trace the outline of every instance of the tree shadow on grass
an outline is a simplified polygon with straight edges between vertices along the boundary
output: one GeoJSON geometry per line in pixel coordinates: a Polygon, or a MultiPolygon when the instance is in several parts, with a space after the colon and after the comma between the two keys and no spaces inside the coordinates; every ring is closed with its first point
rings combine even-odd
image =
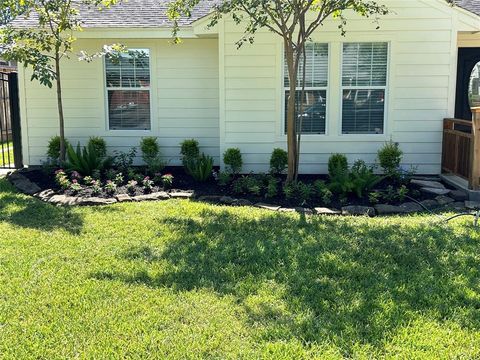
{"type": "Polygon", "coordinates": [[[404,224],[335,218],[312,218],[300,223],[298,218],[281,214],[265,215],[257,219],[242,217],[227,211],[204,210],[197,218],[169,217],[162,221],[177,237],[161,249],[147,246],[131,248],[122,255],[125,260],[139,262],[139,271],[130,273],[104,271],[93,274],[93,278],[185,291],[201,288],[211,289],[221,295],[233,295],[244,308],[253,324],[263,324],[269,339],[295,337],[306,342],[312,342],[331,339],[348,354],[352,354],[354,343],[367,343],[380,347],[385,339],[413,319],[414,313],[428,315],[439,321],[454,319],[461,327],[480,329],[480,299],[470,294],[479,292],[480,265],[478,240],[444,227],[409,224],[407,217],[404,224]],[[165,265],[163,271],[153,275],[145,270],[145,264],[161,262],[165,265]],[[282,311],[275,306],[276,301],[284,306],[282,311]]]}
{"type": "Polygon", "coordinates": [[[4,221],[20,227],[40,230],[45,231],[50,231],[59,229],[67,231],[73,234],[79,234],[83,226],[83,220],[80,214],[71,208],[63,207],[57,207],[34,198],[20,194],[4,179],[0,179],[0,222],[4,221]]]}

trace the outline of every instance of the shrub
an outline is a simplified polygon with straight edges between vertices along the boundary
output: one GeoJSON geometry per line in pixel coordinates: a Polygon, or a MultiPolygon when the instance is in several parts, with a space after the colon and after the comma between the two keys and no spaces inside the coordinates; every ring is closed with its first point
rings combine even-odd
{"type": "Polygon", "coordinates": [[[93,175],[94,171],[103,169],[104,161],[99,157],[98,157],[93,144],[89,144],[81,150],[80,143],[78,143],[76,152],[70,144],[67,148],[67,158],[68,160],[66,166],[68,170],[72,171],[76,171],[81,174],[85,176],[89,176],[93,175]]]}
{"type": "Polygon", "coordinates": [[[137,152],[136,148],[132,147],[129,152],[115,151],[114,154],[114,166],[118,169],[123,173],[127,174],[131,171],[137,152]]]}
{"type": "Polygon", "coordinates": [[[142,158],[146,165],[149,172],[153,174],[160,172],[165,166],[165,164],[161,158],[160,149],[156,137],[147,137],[142,139],[140,143],[140,147],[142,154],[142,158]]]}
{"type": "Polygon", "coordinates": [[[352,167],[351,173],[351,177],[352,189],[359,198],[363,197],[364,192],[370,190],[382,180],[382,178],[374,174],[373,167],[367,167],[366,163],[362,160],[357,160],[352,167]]]}
{"type": "Polygon", "coordinates": [[[186,160],[185,164],[185,168],[188,174],[192,176],[196,181],[204,182],[208,180],[212,174],[213,166],[214,161],[212,157],[202,154],[201,156],[192,158],[186,160]]]}
{"type": "Polygon", "coordinates": [[[265,197],[268,198],[273,198],[277,196],[278,194],[278,181],[277,179],[273,177],[269,177],[267,181],[266,192],[265,197]]]}
{"type": "Polygon", "coordinates": [[[243,162],[241,153],[240,149],[236,148],[228,148],[223,155],[223,159],[228,171],[233,174],[237,174],[240,173],[243,165],[243,162]]]}
{"type": "Polygon", "coordinates": [[[117,190],[117,186],[113,181],[109,180],[106,183],[105,188],[105,192],[106,190],[107,194],[111,196],[111,195],[115,194],[116,190],[117,190]]]}
{"type": "Polygon", "coordinates": [[[164,188],[171,188],[173,184],[174,176],[171,174],[166,174],[161,177],[162,184],[164,188]]]}
{"type": "Polygon", "coordinates": [[[270,161],[270,169],[271,173],[276,174],[280,174],[284,172],[288,165],[288,154],[285,150],[278,148],[277,148],[273,150],[270,161]]]}
{"type": "Polygon", "coordinates": [[[55,172],[55,181],[58,186],[63,190],[67,190],[70,186],[70,181],[66,173],[61,169],[60,169],[55,172]]]}
{"type": "Polygon", "coordinates": [[[284,185],[283,191],[285,196],[287,200],[296,200],[302,204],[308,203],[312,198],[315,192],[314,185],[304,183],[300,181],[298,182],[291,182],[284,185]]]}
{"type": "Polygon", "coordinates": [[[152,191],[154,184],[154,183],[148,176],[144,178],[142,182],[145,194],[146,193],[150,193],[152,191]]]}
{"type": "Polygon", "coordinates": [[[233,192],[240,194],[252,194],[257,196],[261,195],[263,187],[263,182],[257,177],[253,175],[249,175],[247,176],[243,176],[237,179],[233,182],[232,187],[233,192]]]}
{"type": "Polygon", "coordinates": [[[402,160],[403,154],[402,150],[399,147],[399,143],[394,143],[391,139],[389,142],[385,143],[383,147],[378,151],[378,157],[379,163],[384,172],[388,176],[397,177],[398,175],[400,164],[402,160]]]}
{"type": "Polygon", "coordinates": [[[185,166],[185,162],[189,159],[196,158],[200,156],[199,144],[198,141],[194,139],[189,139],[191,140],[184,140],[181,144],[181,150],[182,160],[185,166]]]}
{"type": "Polygon", "coordinates": [[[226,172],[219,172],[217,175],[217,179],[219,186],[227,186],[230,182],[232,179],[232,177],[230,173],[226,172]]]}
{"type": "Polygon", "coordinates": [[[70,186],[70,190],[75,194],[82,190],[82,186],[80,184],[77,179],[74,179],[71,184],[70,186]]]}
{"type": "MultiPolygon", "coordinates": [[[[60,157],[60,136],[54,136],[49,140],[48,145],[47,154],[48,158],[54,160],[54,161],[58,161],[60,157]]],[[[65,149],[67,149],[69,145],[69,143],[67,139],[65,139],[65,149]]]]}
{"type": "Polygon", "coordinates": [[[99,137],[90,137],[89,142],[88,140],[88,145],[92,145],[96,154],[99,158],[105,158],[107,154],[107,147],[106,142],[103,138],[99,137]]]}
{"type": "Polygon", "coordinates": [[[131,194],[135,194],[138,183],[136,180],[130,180],[127,184],[127,191],[131,194]]]}
{"type": "Polygon", "coordinates": [[[313,189],[315,196],[319,198],[324,205],[328,205],[331,203],[333,195],[332,193],[327,186],[324,181],[318,180],[316,181],[315,181],[313,185],[313,189]]]}
{"type": "Polygon", "coordinates": [[[344,173],[348,173],[348,161],[346,156],[342,154],[334,154],[329,158],[328,167],[328,172],[330,177],[332,178],[340,175],[342,176],[346,174],[344,173]]]}

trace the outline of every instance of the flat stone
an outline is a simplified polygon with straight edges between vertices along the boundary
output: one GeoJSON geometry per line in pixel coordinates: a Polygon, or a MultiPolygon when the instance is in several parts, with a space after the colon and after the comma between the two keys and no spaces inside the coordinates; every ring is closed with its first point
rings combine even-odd
{"type": "Polygon", "coordinates": [[[256,207],[273,211],[277,211],[282,207],[275,205],[274,205],[263,203],[259,203],[255,204],[255,208],[256,207]]]}
{"type": "Polygon", "coordinates": [[[400,214],[405,213],[405,209],[399,206],[390,205],[386,204],[377,204],[379,205],[375,205],[375,209],[379,215],[385,215],[400,214]]]}
{"type": "Polygon", "coordinates": [[[214,195],[205,195],[207,196],[202,196],[198,198],[198,201],[204,202],[215,203],[219,203],[222,196],[214,195]]]}
{"type": "Polygon", "coordinates": [[[284,207],[281,208],[278,210],[279,212],[292,213],[296,212],[296,209],[294,208],[282,208],[284,207]]]}
{"type": "Polygon", "coordinates": [[[480,210],[480,202],[476,201],[465,201],[465,206],[467,209],[474,210],[480,210]]]}
{"type": "Polygon", "coordinates": [[[439,203],[435,200],[430,199],[428,200],[424,200],[420,202],[425,208],[430,209],[436,208],[439,207],[439,203]]]}
{"type": "Polygon", "coordinates": [[[437,181],[433,181],[421,180],[414,179],[410,181],[413,184],[423,188],[428,188],[445,189],[445,186],[441,183],[437,181]]]}
{"type": "Polygon", "coordinates": [[[96,206],[109,205],[113,204],[117,202],[117,200],[113,198],[109,198],[89,197],[81,197],[83,198],[78,198],[76,205],[87,206],[96,206]]]}
{"type": "Polygon", "coordinates": [[[50,203],[54,205],[63,206],[71,206],[76,205],[80,202],[80,198],[78,197],[74,197],[61,194],[57,194],[59,195],[54,195],[47,201],[50,203]]]}
{"type": "Polygon", "coordinates": [[[403,212],[407,214],[413,213],[420,212],[424,210],[418,203],[412,202],[407,202],[402,204],[398,207],[402,208],[403,212]]]}
{"type": "Polygon", "coordinates": [[[246,199],[236,199],[234,203],[231,205],[238,206],[252,206],[252,202],[246,199]]]}
{"type": "Polygon", "coordinates": [[[452,190],[449,195],[452,198],[457,201],[463,201],[468,200],[468,196],[467,193],[461,190],[452,190]]]}
{"type": "Polygon", "coordinates": [[[442,182],[441,181],[440,177],[432,176],[414,176],[410,178],[413,180],[428,181],[438,182],[442,182]]]}
{"type": "Polygon", "coordinates": [[[313,215],[313,210],[309,208],[301,207],[296,207],[294,210],[299,213],[302,214],[309,215],[313,215]]]}
{"type": "Polygon", "coordinates": [[[341,211],[324,207],[318,207],[314,209],[317,215],[341,215],[341,211]]]}
{"type": "Polygon", "coordinates": [[[165,192],[158,192],[154,193],[136,196],[131,199],[136,202],[147,201],[166,200],[170,198],[170,195],[165,192]]]}
{"type": "Polygon", "coordinates": [[[47,189],[35,194],[34,196],[43,201],[47,202],[51,197],[55,195],[55,191],[51,189],[47,189]]]}
{"type": "Polygon", "coordinates": [[[192,191],[183,191],[185,192],[179,191],[174,191],[169,193],[170,197],[173,198],[185,199],[189,199],[194,197],[194,192],[192,191]]]}
{"type": "Polygon", "coordinates": [[[440,195],[446,195],[450,193],[451,191],[447,189],[433,188],[424,187],[419,190],[427,194],[440,195]]]}
{"type": "Polygon", "coordinates": [[[119,194],[115,197],[118,202],[132,202],[133,200],[131,196],[127,194],[119,194]]]}
{"type": "Polygon", "coordinates": [[[342,214],[345,215],[350,215],[359,216],[366,215],[371,217],[375,216],[375,209],[372,207],[362,206],[350,205],[352,206],[348,206],[342,207],[342,214]]]}
{"type": "Polygon", "coordinates": [[[15,172],[10,175],[8,179],[12,184],[14,186],[20,191],[25,194],[29,195],[33,195],[40,192],[41,188],[36,184],[32,182],[24,176],[17,172],[15,172]]]}
{"type": "Polygon", "coordinates": [[[235,201],[236,199],[229,196],[223,196],[219,199],[220,203],[227,205],[232,205],[235,201]]]}
{"type": "Polygon", "coordinates": [[[442,206],[447,205],[454,202],[456,201],[450,197],[442,195],[440,195],[435,198],[435,200],[442,206]]]}

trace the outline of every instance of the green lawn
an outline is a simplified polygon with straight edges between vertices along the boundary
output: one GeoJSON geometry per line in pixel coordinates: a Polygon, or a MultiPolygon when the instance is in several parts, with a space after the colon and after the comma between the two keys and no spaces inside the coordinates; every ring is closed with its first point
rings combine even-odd
{"type": "Polygon", "coordinates": [[[304,219],[299,214],[282,214],[249,208],[228,208],[177,200],[158,203],[121,204],[103,208],[57,208],[16,193],[1,179],[0,184],[0,357],[8,359],[115,358],[223,359],[227,358],[264,359],[358,358],[441,359],[480,359],[480,233],[472,228],[471,219],[459,220],[448,226],[440,226],[435,216],[396,217],[379,219],[318,217],[304,219]]]}
{"type": "Polygon", "coordinates": [[[13,142],[9,142],[7,143],[3,143],[3,148],[1,143],[0,145],[0,166],[6,166],[14,163],[13,144],[13,142]]]}

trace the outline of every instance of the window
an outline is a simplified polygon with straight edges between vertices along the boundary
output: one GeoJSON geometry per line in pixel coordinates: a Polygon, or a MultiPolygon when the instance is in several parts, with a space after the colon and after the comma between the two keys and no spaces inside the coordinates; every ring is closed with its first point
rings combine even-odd
{"type": "Polygon", "coordinates": [[[150,55],[148,49],[132,49],[125,53],[120,53],[116,56],[112,56],[106,59],[106,80],[108,104],[109,130],[151,130],[150,111],[150,55]]]}
{"type": "MultiPolygon", "coordinates": [[[[326,112],[328,77],[328,44],[312,43],[306,44],[306,79],[305,88],[306,92],[303,101],[303,115],[299,114],[301,106],[301,97],[303,66],[303,58],[300,62],[296,94],[296,108],[297,130],[300,131],[300,121],[301,119],[302,134],[325,134],[326,112]]],[[[284,79],[285,105],[285,134],[287,131],[287,112],[290,83],[288,73],[287,65],[285,60],[284,79]]]]}
{"type": "Polygon", "coordinates": [[[343,48],[342,81],[342,93],[343,98],[342,109],[342,134],[384,134],[385,102],[387,79],[388,43],[344,43],[343,48]]]}

